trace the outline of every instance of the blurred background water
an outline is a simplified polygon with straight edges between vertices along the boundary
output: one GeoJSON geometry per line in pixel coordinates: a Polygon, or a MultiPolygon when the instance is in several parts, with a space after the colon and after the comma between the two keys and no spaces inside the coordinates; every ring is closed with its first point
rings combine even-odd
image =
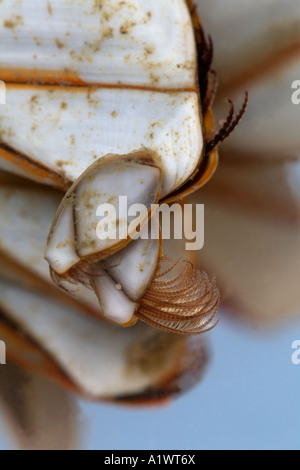
{"type": "MultiPolygon", "coordinates": [[[[299,371],[300,367],[292,364],[292,344],[295,339],[300,339],[300,322],[296,322],[282,329],[264,333],[235,326],[231,321],[223,320],[220,326],[211,335],[211,357],[208,370],[203,381],[185,396],[163,408],[138,410],[79,402],[77,421],[79,439],[74,447],[82,449],[167,449],[171,450],[182,449],[300,449],[300,413],[299,392],[300,386],[299,371]]],[[[14,444],[3,420],[0,429],[0,449],[14,448],[14,444]]],[[[45,433],[47,428],[45,421],[45,433]]]]}

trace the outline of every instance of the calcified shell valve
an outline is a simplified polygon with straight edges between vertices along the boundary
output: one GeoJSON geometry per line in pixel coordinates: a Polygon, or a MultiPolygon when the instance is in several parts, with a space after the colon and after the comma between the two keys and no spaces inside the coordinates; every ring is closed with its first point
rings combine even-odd
{"type": "Polygon", "coordinates": [[[156,156],[152,152],[144,150],[124,156],[107,156],[97,161],[75,182],[67,193],[58,211],[48,239],[46,258],[51,266],[52,278],[65,287],[67,282],[80,282],[93,287],[105,316],[125,326],[133,324],[138,317],[155,326],[175,331],[179,324],[181,333],[201,332],[209,329],[216,314],[219,298],[215,284],[205,275],[195,270],[191,264],[187,263],[186,269],[172,280],[164,281],[159,273],[162,246],[160,236],[152,240],[151,233],[157,223],[155,215],[151,218],[151,228],[145,232],[145,238],[134,239],[136,234],[136,222],[145,231],[152,206],[159,200],[163,178],[161,169],[155,165],[156,156]],[[118,217],[114,223],[119,229],[118,238],[101,237],[101,232],[97,235],[96,218],[97,208],[109,203],[114,207],[118,217]],[[128,226],[118,211],[119,196],[124,194],[127,196],[129,207],[141,203],[146,210],[128,226]]]}

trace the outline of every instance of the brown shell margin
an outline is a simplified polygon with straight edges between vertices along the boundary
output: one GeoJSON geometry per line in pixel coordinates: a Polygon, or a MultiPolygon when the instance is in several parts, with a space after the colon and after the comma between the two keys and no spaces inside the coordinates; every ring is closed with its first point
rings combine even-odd
{"type": "Polygon", "coordinates": [[[207,154],[206,147],[210,141],[209,136],[214,134],[215,130],[215,124],[212,107],[216,93],[217,83],[217,78],[216,73],[212,67],[213,55],[213,45],[210,37],[206,38],[205,32],[201,21],[197,11],[197,8],[193,0],[186,0],[187,5],[190,12],[194,29],[197,48],[198,60],[198,89],[202,105],[203,117],[204,147],[202,156],[199,166],[186,183],[173,193],[165,198],[161,203],[172,203],[176,201],[181,200],[193,193],[205,185],[213,176],[218,166],[219,160],[219,155],[216,147],[207,154]]]}

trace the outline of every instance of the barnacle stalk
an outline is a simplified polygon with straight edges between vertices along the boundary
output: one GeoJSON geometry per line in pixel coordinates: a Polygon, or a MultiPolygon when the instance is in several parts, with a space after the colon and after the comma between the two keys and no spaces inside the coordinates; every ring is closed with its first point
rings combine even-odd
{"type": "Polygon", "coordinates": [[[206,365],[207,355],[205,343],[202,338],[169,335],[141,323],[134,328],[121,329],[114,325],[105,324],[56,301],[45,294],[29,290],[0,278],[0,335],[7,345],[11,360],[21,366],[47,376],[67,389],[93,400],[99,400],[130,405],[156,404],[167,400],[189,388],[199,380],[206,365]]]}

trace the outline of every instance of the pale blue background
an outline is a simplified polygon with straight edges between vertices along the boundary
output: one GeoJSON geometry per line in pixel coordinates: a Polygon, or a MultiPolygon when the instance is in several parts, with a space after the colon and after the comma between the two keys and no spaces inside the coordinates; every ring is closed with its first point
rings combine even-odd
{"type": "Polygon", "coordinates": [[[82,404],[85,418],[83,425],[86,429],[85,448],[95,449],[197,449],[300,449],[300,366],[294,366],[291,361],[293,340],[300,339],[300,321],[280,331],[276,330],[267,334],[239,327],[228,321],[223,321],[211,335],[211,363],[201,384],[188,394],[167,408],[147,411],[133,411],[104,406],[82,404]],[[90,429],[87,420],[93,423],[90,429]]]}
{"type": "MultiPolygon", "coordinates": [[[[267,450],[280,449],[289,450],[300,449],[300,366],[294,366],[291,361],[293,340],[300,339],[300,321],[282,330],[265,333],[249,330],[225,319],[210,336],[211,348],[211,362],[202,383],[186,395],[166,408],[139,411],[103,405],[81,403],[81,432],[83,449],[167,449],[171,450],[186,449],[252,449],[267,450]]],[[[10,448],[9,442],[1,429],[0,434],[0,448],[10,448]]]]}

